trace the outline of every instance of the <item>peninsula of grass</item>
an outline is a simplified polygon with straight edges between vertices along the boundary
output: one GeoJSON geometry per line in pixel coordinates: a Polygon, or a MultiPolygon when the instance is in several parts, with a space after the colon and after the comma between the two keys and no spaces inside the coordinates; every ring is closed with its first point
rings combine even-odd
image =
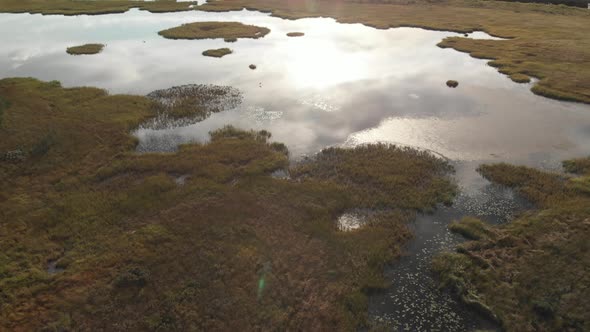
{"type": "Polygon", "coordinates": [[[590,171],[587,167],[590,158],[565,161],[566,170],[578,172],[575,177],[543,172],[538,170],[505,164],[485,165],[480,168],[481,174],[490,180],[512,188],[538,206],[536,210],[532,210],[501,226],[492,226],[471,217],[450,224],[450,229],[476,241],[468,242],[459,246],[457,252],[443,254],[434,259],[433,266],[442,287],[448,287],[468,304],[474,306],[500,322],[505,331],[585,331],[590,329],[590,274],[588,270],[590,263],[590,223],[590,171]]]}
{"type": "Polygon", "coordinates": [[[203,52],[202,54],[205,56],[220,58],[226,55],[233,53],[233,52],[231,49],[227,48],[221,48],[219,49],[210,49],[203,52]]]}
{"type": "Polygon", "coordinates": [[[304,36],[304,33],[302,32],[290,32],[286,34],[289,37],[299,37],[304,36]]]}
{"type": "Polygon", "coordinates": [[[88,55],[97,54],[101,52],[104,48],[104,44],[83,44],[85,45],[76,46],[67,48],[66,52],[71,55],[88,55]]]}
{"type": "Polygon", "coordinates": [[[225,127],[211,133],[210,143],[183,145],[177,153],[138,154],[134,151],[137,141],[128,132],[158,115],[153,103],[168,105],[193,95],[198,86],[162,90],[149,96],[113,95],[96,88],[62,88],[58,82],[42,82],[30,78],[0,79],[3,119],[0,129],[0,216],[0,330],[13,331],[142,330],[325,330],[354,331],[366,322],[368,291],[384,286],[382,267],[396,257],[411,234],[406,224],[417,212],[448,200],[455,187],[449,178],[450,166],[444,161],[418,151],[379,145],[352,149],[330,149],[292,169],[299,181],[287,181],[271,177],[273,171],[290,167],[286,146],[269,142],[270,133],[225,127]],[[339,215],[358,206],[388,208],[358,230],[344,234],[336,228],[339,215]]]}
{"type": "Polygon", "coordinates": [[[262,38],[271,31],[268,28],[251,25],[247,25],[237,22],[196,22],[181,25],[181,26],[165,30],[159,32],[159,35],[169,39],[211,39],[222,38],[226,40],[230,40],[242,38],[262,38]]]}

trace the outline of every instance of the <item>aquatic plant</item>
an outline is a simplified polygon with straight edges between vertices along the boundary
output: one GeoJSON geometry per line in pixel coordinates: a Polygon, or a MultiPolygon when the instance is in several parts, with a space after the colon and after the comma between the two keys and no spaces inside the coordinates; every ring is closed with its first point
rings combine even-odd
{"type": "Polygon", "coordinates": [[[74,55],[90,55],[99,53],[103,50],[105,46],[102,44],[85,44],[83,45],[70,47],[65,51],[69,54],[74,55]]]}
{"type": "Polygon", "coordinates": [[[204,56],[215,57],[220,58],[226,55],[233,53],[233,52],[231,49],[227,48],[222,48],[218,49],[211,49],[207,50],[202,53],[204,56]]]}

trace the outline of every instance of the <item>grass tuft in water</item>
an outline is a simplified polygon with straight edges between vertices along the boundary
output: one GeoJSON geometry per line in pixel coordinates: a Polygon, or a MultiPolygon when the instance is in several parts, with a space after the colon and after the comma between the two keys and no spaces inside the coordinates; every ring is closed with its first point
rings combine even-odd
{"type": "Polygon", "coordinates": [[[220,58],[226,55],[233,53],[233,52],[231,49],[227,48],[221,48],[219,49],[210,49],[203,52],[202,54],[205,56],[220,58]]]}
{"type": "Polygon", "coordinates": [[[102,44],[83,44],[85,45],[76,46],[67,48],[66,52],[69,54],[74,55],[91,55],[100,53],[104,48],[105,46],[102,44]]]}

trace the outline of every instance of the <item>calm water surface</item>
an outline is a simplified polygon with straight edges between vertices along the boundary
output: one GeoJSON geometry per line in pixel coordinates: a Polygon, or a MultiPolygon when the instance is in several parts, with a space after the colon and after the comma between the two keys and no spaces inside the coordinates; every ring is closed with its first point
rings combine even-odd
{"type": "MultiPolygon", "coordinates": [[[[421,216],[413,226],[417,236],[408,246],[406,256],[385,272],[393,286],[389,290],[370,299],[370,314],[374,321],[386,323],[394,330],[424,330],[459,331],[492,326],[482,318],[460,306],[448,295],[438,292],[428,271],[428,265],[433,254],[454,247],[461,239],[447,231],[447,222],[466,214],[477,215],[492,222],[503,222],[527,205],[509,191],[490,184],[477,175],[475,169],[480,163],[503,161],[558,170],[562,159],[590,154],[590,106],[555,101],[533,95],[528,84],[516,84],[481,60],[453,50],[435,47],[443,38],[462,34],[407,28],[379,30],[356,24],[338,24],[334,20],[320,18],[289,21],[250,11],[219,13],[190,12],[157,14],[134,10],[124,14],[67,17],[20,14],[0,14],[0,31],[11,31],[0,36],[0,77],[30,76],[46,80],[59,80],[66,86],[98,86],[115,93],[146,94],[153,90],[194,83],[229,85],[242,90],[243,103],[235,109],[215,114],[206,120],[195,124],[161,129],[147,125],[133,132],[140,140],[139,151],[174,151],[179,143],[208,141],[208,132],[228,124],[246,128],[271,130],[274,140],[286,143],[295,159],[333,145],[351,146],[373,142],[388,142],[429,149],[450,158],[457,167],[456,178],[463,191],[453,207],[440,209],[433,215],[421,216]],[[243,39],[231,44],[220,40],[181,41],[164,39],[156,34],[160,30],[195,21],[237,21],[271,28],[271,34],[258,40],[243,39]],[[65,53],[66,47],[97,41],[108,45],[101,54],[90,56],[70,56],[65,53]],[[235,53],[220,59],[201,56],[204,49],[230,47],[235,53]],[[444,83],[451,78],[460,82],[458,88],[450,89],[444,83]],[[294,31],[305,32],[305,37],[289,38],[284,34],[294,31]],[[257,70],[249,70],[249,64],[256,64],[257,70]]],[[[493,38],[476,31],[467,38],[493,38]]]]}

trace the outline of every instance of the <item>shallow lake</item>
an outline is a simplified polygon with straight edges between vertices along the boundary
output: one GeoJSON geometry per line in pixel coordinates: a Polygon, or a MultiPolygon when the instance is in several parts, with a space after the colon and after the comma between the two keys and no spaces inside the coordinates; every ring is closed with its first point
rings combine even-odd
{"type": "MultiPolygon", "coordinates": [[[[1,36],[0,77],[32,76],[44,80],[60,80],[64,86],[98,86],[114,93],[146,94],[153,90],[188,84],[212,84],[233,86],[243,92],[243,102],[238,108],[215,114],[200,123],[161,129],[145,126],[133,132],[140,140],[139,151],[173,151],[181,142],[207,142],[208,132],[228,124],[247,129],[266,129],[272,132],[274,140],[285,142],[294,160],[333,145],[351,146],[372,142],[388,142],[432,150],[452,160],[457,169],[456,178],[463,191],[454,207],[441,209],[434,215],[420,217],[415,224],[416,239],[409,244],[407,256],[386,272],[392,283],[391,291],[371,297],[370,312],[374,320],[387,322],[401,331],[407,326],[432,330],[465,330],[487,325],[444,294],[437,292],[428,272],[429,257],[440,250],[452,248],[460,239],[445,230],[449,221],[464,214],[477,215],[499,223],[524,206],[510,191],[490,185],[474,171],[483,162],[509,162],[558,170],[562,159],[590,154],[590,105],[554,101],[530,93],[531,84],[516,84],[487,64],[487,60],[475,59],[466,54],[436,46],[443,38],[462,34],[410,28],[379,30],[357,24],[340,24],[331,19],[319,18],[290,21],[251,11],[221,13],[191,12],[153,14],[135,9],[123,14],[92,16],[49,16],[22,14],[0,14],[0,30],[9,32],[1,36]],[[271,33],[260,40],[242,39],[233,44],[220,40],[166,40],[156,33],[161,30],[194,21],[236,21],[271,28],[271,33]],[[102,53],[90,56],[72,56],[65,53],[66,47],[95,42],[107,44],[102,53]],[[201,56],[204,50],[229,46],[235,52],[220,59],[201,56]],[[445,83],[449,78],[459,82],[457,89],[448,88],[445,83]],[[303,37],[289,38],[286,32],[305,32],[303,37]],[[256,64],[257,70],[249,70],[249,64],[256,64]]],[[[465,38],[493,38],[482,32],[475,32],[465,38]]]]}

